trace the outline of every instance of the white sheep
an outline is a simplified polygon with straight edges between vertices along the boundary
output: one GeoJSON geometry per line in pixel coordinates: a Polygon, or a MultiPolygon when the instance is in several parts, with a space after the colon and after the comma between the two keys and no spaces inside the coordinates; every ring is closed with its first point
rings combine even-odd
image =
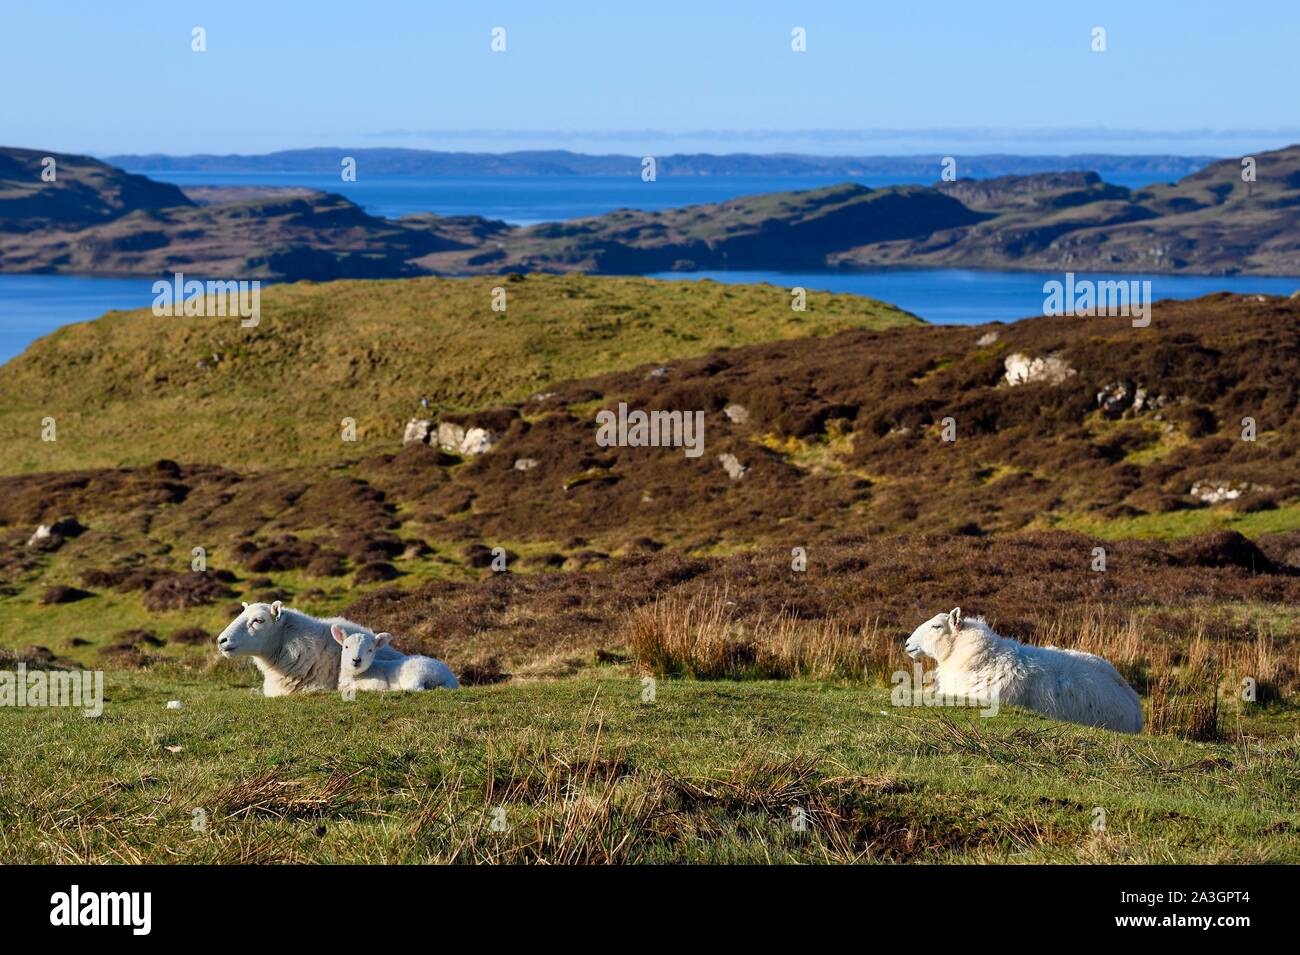
{"type": "MultiPolygon", "coordinates": [[[[263,692],[265,696],[274,697],[315,690],[337,689],[340,657],[330,631],[331,625],[346,624],[350,629],[371,632],[366,628],[340,617],[319,619],[276,603],[245,603],[242,613],[224,629],[216,641],[223,657],[252,656],[264,677],[263,692]]],[[[378,653],[380,660],[402,656],[394,648],[384,647],[378,653]]]]}
{"type": "Polygon", "coordinates": [[[1027,645],[995,634],[982,618],[963,618],[959,607],[947,614],[939,614],[919,626],[906,641],[906,652],[914,659],[928,657],[936,661],[936,691],[987,705],[1014,704],[1052,718],[1129,733],[1140,733],[1144,725],[1140,698],[1109,662],[1098,656],[1075,650],[1027,645]]]}
{"type": "Polygon", "coordinates": [[[374,634],[367,631],[345,632],[342,626],[336,624],[331,627],[332,638],[342,647],[339,671],[339,689],[368,691],[450,689],[457,688],[459,684],[451,670],[441,661],[425,656],[401,656],[395,659],[381,659],[378,652],[389,645],[392,636],[385,632],[374,634]]]}

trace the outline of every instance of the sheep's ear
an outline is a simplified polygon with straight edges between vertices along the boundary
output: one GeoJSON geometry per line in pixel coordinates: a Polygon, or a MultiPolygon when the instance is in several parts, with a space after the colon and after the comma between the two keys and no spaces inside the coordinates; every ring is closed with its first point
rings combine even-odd
{"type": "Polygon", "coordinates": [[[341,645],[345,644],[346,635],[341,626],[337,624],[333,624],[331,627],[331,633],[336,642],[341,645]]]}
{"type": "Polygon", "coordinates": [[[271,604],[271,612],[276,619],[280,618],[282,610],[282,605],[281,601],[277,600],[271,604]]]}
{"type": "Polygon", "coordinates": [[[948,620],[950,627],[954,633],[961,629],[962,621],[962,613],[960,607],[956,607],[950,612],[948,620]]]}
{"type": "Polygon", "coordinates": [[[242,606],[244,610],[247,610],[249,605],[247,602],[242,602],[242,606]]]}
{"type": "Polygon", "coordinates": [[[375,635],[375,641],[377,646],[381,647],[389,644],[392,638],[391,634],[387,632],[382,632],[375,635]]]}

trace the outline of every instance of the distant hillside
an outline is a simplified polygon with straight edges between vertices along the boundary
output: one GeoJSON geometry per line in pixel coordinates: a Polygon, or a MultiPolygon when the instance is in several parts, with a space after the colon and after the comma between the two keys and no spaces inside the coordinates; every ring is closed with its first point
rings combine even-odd
{"type": "Polygon", "coordinates": [[[627,272],[702,269],[832,269],[901,266],[1214,274],[1300,274],[1300,150],[1299,146],[1257,156],[1257,182],[1243,184],[1238,161],[1222,161],[1175,184],[1136,191],[1104,183],[1094,172],[1056,173],[875,189],[850,184],[800,192],[747,197],[722,203],[655,212],[619,211],[592,218],[520,228],[494,238],[486,248],[435,253],[420,260],[419,265],[439,273],[517,270],[627,272]]]}
{"type": "Polygon", "coordinates": [[[155,182],[143,176],[125,173],[120,169],[87,157],[0,146],[0,233],[31,231],[52,226],[81,228],[112,220],[131,212],[190,206],[191,202],[177,186],[155,182]],[[46,157],[55,159],[52,183],[43,178],[46,157]]]}
{"type": "Polygon", "coordinates": [[[1073,181],[1068,177],[1035,177],[970,183],[937,184],[940,190],[997,216],[968,228],[938,231],[923,240],[867,244],[834,257],[833,263],[840,266],[937,265],[973,268],[1084,269],[1215,274],[1300,274],[1300,145],[1257,155],[1257,181],[1243,182],[1240,160],[1224,160],[1170,185],[1155,185],[1135,192],[1101,183],[1095,176],[1073,181]],[[1047,181],[1049,188],[1033,188],[1047,181]]]}
{"type": "MultiPolygon", "coordinates": [[[[56,154],[56,182],[41,181],[41,151],[0,149],[0,272],[54,272],[109,275],[163,275],[179,270],[210,276],[326,279],[417,274],[408,260],[426,254],[465,246],[430,226],[413,229],[369,215],[342,197],[320,193],[246,195],[197,190],[203,200],[200,204],[178,188],[133,175],[85,157],[56,154]]],[[[471,240],[477,243],[492,229],[486,222],[471,240]]],[[[444,220],[449,232],[457,232],[456,220],[444,220]]]]}
{"type": "Polygon", "coordinates": [[[178,269],[207,275],[286,280],[579,271],[612,274],[709,269],[814,270],[906,266],[1208,274],[1300,275],[1300,145],[1257,156],[1257,181],[1243,184],[1237,160],[1222,161],[1172,184],[1134,191],[1106,183],[1094,172],[1062,172],[874,189],[852,183],[654,212],[619,210],[600,216],[522,227],[472,216],[413,215],[394,220],[371,216],[341,196],[312,191],[195,189],[191,196],[80,157],[60,157],[67,169],[51,187],[38,189],[39,169],[33,151],[0,151],[0,202],[12,196],[11,218],[0,222],[0,271],[159,275],[178,269]]]}
{"type": "MultiPolygon", "coordinates": [[[[299,173],[337,175],[342,156],[352,156],[367,173],[436,176],[640,176],[642,156],[590,155],[560,150],[517,151],[502,153],[464,153],[413,149],[324,147],[281,151],[263,155],[124,155],[105,157],[109,163],[140,172],[299,173]]],[[[874,156],[831,156],[735,153],[731,154],[673,154],[656,157],[658,173],[667,176],[841,176],[847,178],[912,176],[937,179],[944,155],[874,156]]],[[[962,176],[983,177],[1087,169],[1106,175],[1147,174],[1177,179],[1203,168],[1216,159],[1208,156],[1078,154],[1063,156],[1030,156],[993,154],[959,156],[962,176]]]]}
{"type": "Polygon", "coordinates": [[[874,190],[858,185],[848,184],[813,190],[746,197],[716,204],[653,212],[621,210],[597,217],[520,228],[494,238],[484,249],[458,250],[424,256],[417,264],[442,274],[478,271],[584,271],[606,273],[631,273],[701,269],[824,269],[830,256],[858,242],[907,239],[976,223],[987,217],[932,189],[906,186],[874,190]]]}

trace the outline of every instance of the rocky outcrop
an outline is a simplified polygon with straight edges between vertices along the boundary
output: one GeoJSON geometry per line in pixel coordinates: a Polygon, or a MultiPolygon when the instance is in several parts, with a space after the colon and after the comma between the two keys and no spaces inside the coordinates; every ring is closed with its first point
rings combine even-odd
{"type": "MultiPolygon", "coordinates": [[[[403,436],[403,444],[433,444],[445,451],[465,456],[476,456],[488,452],[499,442],[505,429],[498,421],[452,420],[433,421],[429,419],[411,419],[406,425],[403,436]]],[[[508,421],[508,416],[502,420],[508,421]]]]}

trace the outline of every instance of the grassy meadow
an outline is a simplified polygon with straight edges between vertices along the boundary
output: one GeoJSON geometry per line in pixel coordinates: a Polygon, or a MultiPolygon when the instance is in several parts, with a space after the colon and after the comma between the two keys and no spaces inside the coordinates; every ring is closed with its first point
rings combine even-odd
{"type": "Polygon", "coordinates": [[[173,669],[110,674],[105,715],[91,720],[74,711],[13,711],[0,715],[5,798],[0,801],[0,858],[7,862],[230,863],[579,862],[928,862],[1247,863],[1300,861],[1300,773],[1296,737],[1267,712],[1232,716],[1233,734],[1213,745],[1166,737],[1123,737],[1008,711],[986,720],[969,710],[891,707],[889,689],[814,681],[656,681],[652,701],[636,673],[605,665],[568,680],[473,687],[450,693],[259,698],[249,670],[222,666],[213,671],[173,669]],[[174,697],[185,705],[180,711],[163,708],[174,697]]]}

